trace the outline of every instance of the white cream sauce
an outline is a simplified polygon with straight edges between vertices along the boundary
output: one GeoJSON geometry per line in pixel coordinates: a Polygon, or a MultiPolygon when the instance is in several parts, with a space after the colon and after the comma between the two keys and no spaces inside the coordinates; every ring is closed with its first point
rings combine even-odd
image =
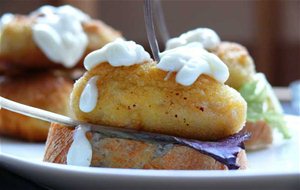
{"type": "Polygon", "coordinates": [[[88,42],[88,38],[84,31],[81,22],[89,20],[89,16],[80,11],[80,10],[67,5],[59,7],[44,6],[37,10],[31,13],[32,16],[38,16],[35,23],[32,28],[33,32],[33,38],[35,42],[38,46],[51,61],[62,64],[68,68],[74,67],[82,57],[86,49],[88,42]]]}
{"type": "Polygon", "coordinates": [[[73,135],[73,141],[67,154],[67,165],[84,166],[90,166],[92,158],[92,147],[89,141],[86,136],[86,132],[90,131],[90,128],[83,126],[80,125],[76,127],[76,128],[73,135]]]}
{"type": "Polygon", "coordinates": [[[186,45],[193,42],[199,42],[201,45],[202,43],[203,48],[207,49],[211,49],[215,47],[220,43],[220,39],[216,32],[214,30],[207,28],[196,28],[198,29],[191,30],[187,32],[182,34],[178,37],[169,39],[166,44],[166,48],[167,50],[186,45]]]}
{"type": "Polygon", "coordinates": [[[110,64],[115,67],[124,66],[128,66],[142,63],[146,61],[150,61],[151,59],[149,53],[145,51],[143,47],[140,45],[132,41],[126,41],[121,39],[117,39],[117,40],[107,44],[102,48],[93,52],[92,52],[88,55],[86,57],[84,61],[84,65],[87,70],[90,70],[100,64],[104,62],[108,62],[110,64]]]}
{"type": "Polygon", "coordinates": [[[160,62],[156,65],[160,69],[169,72],[177,72],[176,77],[176,82],[182,85],[187,86],[192,85],[197,79],[201,74],[205,74],[213,78],[221,83],[223,83],[227,80],[229,76],[229,72],[227,66],[215,55],[209,52],[202,48],[202,44],[195,42],[180,47],[164,51],[160,55],[160,62]]]}
{"type": "Polygon", "coordinates": [[[9,13],[7,13],[3,14],[0,18],[0,33],[1,31],[5,25],[12,21],[13,20],[15,16],[13,14],[9,13]]]}
{"type": "Polygon", "coordinates": [[[96,107],[98,98],[98,89],[97,84],[98,76],[95,76],[90,79],[89,80],[81,94],[79,103],[79,107],[82,112],[90,112],[96,107]]]}
{"type": "Polygon", "coordinates": [[[86,14],[80,10],[74,7],[69,5],[65,5],[58,7],[51,6],[49,5],[45,5],[34,11],[30,13],[30,16],[34,16],[49,15],[53,14],[60,15],[69,15],[82,22],[88,21],[91,19],[89,15],[86,14]]]}

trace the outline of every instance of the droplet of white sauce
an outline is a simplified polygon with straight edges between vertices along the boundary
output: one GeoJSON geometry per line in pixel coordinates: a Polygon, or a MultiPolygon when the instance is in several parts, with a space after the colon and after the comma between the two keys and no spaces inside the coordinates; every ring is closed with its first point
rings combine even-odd
{"type": "Polygon", "coordinates": [[[167,50],[186,45],[193,42],[197,42],[201,44],[205,49],[211,49],[215,47],[220,43],[220,39],[216,32],[214,30],[207,28],[196,28],[198,29],[191,30],[187,32],[182,34],[178,37],[169,39],[166,44],[166,48],[167,50]]]}
{"type": "Polygon", "coordinates": [[[151,59],[149,53],[145,51],[143,47],[140,45],[132,41],[126,41],[121,39],[117,39],[117,40],[107,44],[102,48],[98,50],[94,51],[87,55],[84,61],[84,65],[87,70],[90,70],[100,64],[104,62],[108,62],[111,65],[115,67],[124,66],[129,66],[142,63],[146,61],[150,61],[151,59]]]}
{"type": "Polygon", "coordinates": [[[183,46],[165,51],[160,54],[160,62],[156,65],[160,69],[169,72],[177,72],[176,77],[176,82],[185,86],[188,86],[193,84],[201,74],[205,74],[213,78],[221,83],[223,83],[227,80],[229,76],[229,72],[227,66],[215,55],[207,51],[203,48],[202,44],[195,42],[183,46]]]}
{"type": "Polygon", "coordinates": [[[67,154],[67,165],[82,166],[90,166],[92,157],[92,147],[89,141],[86,136],[86,132],[90,131],[90,128],[83,126],[80,125],[76,127],[76,128],[73,135],[73,141],[67,154]]]}
{"type": "Polygon", "coordinates": [[[96,107],[98,98],[98,91],[97,84],[98,76],[95,76],[90,79],[89,80],[81,94],[79,103],[79,107],[82,112],[90,112],[96,107]]]}
{"type": "Polygon", "coordinates": [[[13,14],[9,13],[7,13],[3,14],[0,18],[0,32],[4,26],[13,20],[15,16],[13,14]]]}
{"type": "Polygon", "coordinates": [[[63,64],[65,67],[70,68],[76,65],[83,55],[86,49],[88,42],[88,38],[83,29],[81,23],[90,19],[90,17],[78,9],[71,6],[66,5],[66,6],[57,7],[49,6],[44,6],[37,10],[31,13],[31,16],[35,16],[39,15],[36,19],[36,23],[32,26],[33,34],[33,39],[37,45],[52,62],[63,64]]]}

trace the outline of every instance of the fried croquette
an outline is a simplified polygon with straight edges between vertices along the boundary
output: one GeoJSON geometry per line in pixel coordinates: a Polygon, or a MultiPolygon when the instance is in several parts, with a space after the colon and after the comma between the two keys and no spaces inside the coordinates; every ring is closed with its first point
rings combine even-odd
{"type": "MultiPolygon", "coordinates": [[[[68,78],[61,76],[57,76],[56,74],[49,72],[40,72],[40,73],[21,75],[23,76],[2,76],[0,83],[0,96],[13,100],[17,102],[43,109],[65,115],[69,115],[68,103],[69,101],[69,96],[72,89],[73,81],[68,78]]],[[[3,109],[0,109],[0,134],[13,137],[19,138],[30,141],[44,141],[46,140],[49,127],[49,123],[3,109]]]]}
{"type": "MultiPolygon", "coordinates": [[[[36,17],[32,17],[20,15],[16,15],[12,21],[3,26],[2,31],[0,31],[0,69],[0,73],[8,72],[13,69],[24,68],[30,69],[56,67],[62,67],[62,65],[55,63],[48,59],[46,55],[42,51],[33,40],[33,34],[32,27],[35,23],[36,17]]],[[[120,33],[112,28],[101,21],[97,20],[92,20],[82,24],[84,30],[88,37],[88,43],[85,54],[83,55],[81,60],[77,63],[82,65],[82,61],[86,54],[101,47],[110,42],[116,39],[122,37],[120,33]]]]}
{"type": "Polygon", "coordinates": [[[166,81],[165,78],[168,73],[157,68],[155,62],[146,62],[142,64],[125,67],[113,67],[107,63],[102,63],[88,72],[80,79],[75,84],[71,96],[71,108],[75,118],[79,120],[97,124],[103,124],[117,127],[132,128],[145,131],[154,132],[201,140],[215,140],[224,138],[237,132],[243,127],[246,116],[246,103],[238,92],[226,85],[220,83],[206,75],[201,75],[193,85],[189,86],[183,86],[175,82],[175,77],[176,73],[172,73],[166,81]],[[88,81],[88,80],[94,76],[100,77],[97,81],[98,93],[97,106],[90,112],[86,113],[81,111],[79,107],[80,96],[88,81]]]}
{"type": "Polygon", "coordinates": [[[221,42],[216,48],[212,50],[212,53],[216,54],[228,67],[230,74],[229,78],[226,82],[226,84],[233,88],[238,89],[245,83],[250,81],[255,73],[255,66],[252,58],[249,54],[246,48],[239,44],[230,42],[221,42]]]}

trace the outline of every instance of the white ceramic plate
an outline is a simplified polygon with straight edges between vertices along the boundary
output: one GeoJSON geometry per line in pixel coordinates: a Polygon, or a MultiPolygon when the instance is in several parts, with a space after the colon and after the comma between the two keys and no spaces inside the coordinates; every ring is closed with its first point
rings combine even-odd
{"type": "Polygon", "coordinates": [[[0,163],[10,170],[22,176],[45,186],[56,189],[144,189],[223,189],[221,190],[230,189],[296,189],[300,187],[300,117],[292,116],[286,116],[288,125],[294,137],[287,141],[282,141],[277,138],[274,145],[268,149],[248,153],[249,169],[245,171],[187,171],[165,170],[116,169],[108,168],[93,168],[69,166],[42,162],[44,148],[44,144],[27,143],[9,139],[1,138],[0,153],[0,163]]]}

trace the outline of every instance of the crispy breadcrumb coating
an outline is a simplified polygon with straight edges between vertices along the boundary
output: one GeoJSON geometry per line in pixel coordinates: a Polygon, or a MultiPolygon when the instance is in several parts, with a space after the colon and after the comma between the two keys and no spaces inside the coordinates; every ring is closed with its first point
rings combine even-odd
{"type": "MultiPolygon", "coordinates": [[[[0,96],[10,99],[17,102],[43,109],[65,115],[69,115],[69,96],[72,89],[73,81],[66,77],[62,76],[57,76],[56,74],[49,72],[42,72],[40,73],[32,73],[19,76],[1,77],[0,80],[0,96]]],[[[50,125],[49,123],[13,112],[1,108],[0,113],[0,134],[8,136],[15,137],[30,141],[46,141],[48,130],[50,125]]]]}
{"type": "Polygon", "coordinates": [[[206,75],[201,75],[193,85],[189,86],[183,86],[175,82],[175,77],[176,73],[172,73],[167,81],[165,78],[168,73],[157,68],[155,62],[147,62],[142,64],[125,67],[113,67],[107,63],[103,63],[89,71],[79,80],[75,83],[71,98],[71,108],[76,119],[97,124],[103,124],[118,127],[132,128],[142,130],[203,140],[215,140],[227,137],[239,131],[244,124],[246,117],[246,103],[238,92],[226,85],[220,83],[206,75]],[[89,79],[94,76],[100,76],[97,82],[98,92],[98,101],[95,109],[88,113],[82,112],[79,108],[79,102],[81,94],[89,79]]]}
{"type": "Polygon", "coordinates": [[[251,80],[253,76],[255,73],[255,66],[252,58],[249,54],[246,48],[239,44],[230,42],[221,42],[213,51],[212,49],[212,53],[216,54],[228,67],[230,74],[229,78],[226,82],[226,84],[236,89],[239,89],[242,85],[251,80]]]}

